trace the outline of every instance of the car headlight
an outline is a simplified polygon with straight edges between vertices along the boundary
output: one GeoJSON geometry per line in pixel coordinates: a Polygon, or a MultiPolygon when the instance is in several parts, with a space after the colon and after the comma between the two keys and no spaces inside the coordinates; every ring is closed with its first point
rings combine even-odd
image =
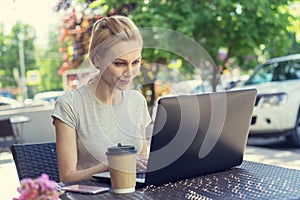
{"type": "Polygon", "coordinates": [[[270,94],[262,96],[262,108],[269,108],[275,106],[279,106],[283,104],[287,101],[287,95],[288,97],[287,93],[273,93],[275,94],[270,94]]]}

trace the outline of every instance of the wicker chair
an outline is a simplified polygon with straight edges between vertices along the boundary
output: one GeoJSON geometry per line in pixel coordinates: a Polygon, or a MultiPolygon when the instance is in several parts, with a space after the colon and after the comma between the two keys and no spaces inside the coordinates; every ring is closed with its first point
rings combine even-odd
{"type": "Polygon", "coordinates": [[[50,179],[59,182],[58,166],[57,162],[56,145],[55,141],[54,142],[46,143],[24,144],[14,144],[10,147],[13,157],[16,166],[19,179],[20,180],[24,178],[35,178],[39,177],[43,173],[48,174],[50,179]]]}
{"type": "Polygon", "coordinates": [[[0,151],[1,153],[2,149],[8,148],[13,144],[18,142],[11,123],[10,118],[0,119],[0,128],[1,126],[0,133],[0,151]]]}

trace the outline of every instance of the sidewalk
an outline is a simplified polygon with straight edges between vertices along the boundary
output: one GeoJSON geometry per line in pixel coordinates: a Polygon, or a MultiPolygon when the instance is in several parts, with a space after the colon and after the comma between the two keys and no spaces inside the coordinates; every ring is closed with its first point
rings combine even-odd
{"type": "Polygon", "coordinates": [[[17,173],[13,159],[11,153],[7,152],[2,152],[4,153],[0,153],[0,193],[1,199],[6,200],[12,200],[14,196],[15,197],[18,197],[18,193],[16,189],[19,185],[19,182],[17,173]]]}
{"type": "MultiPolygon", "coordinates": [[[[247,146],[245,155],[244,160],[259,162],[289,168],[296,169],[300,170],[300,154],[289,152],[290,151],[268,149],[259,147],[247,146]]],[[[7,152],[2,152],[4,153],[0,153],[0,193],[1,199],[6,200],[10,200],[14,197],[18,197],[18,193],[15,189],[19,186],[19,182],[16,170],[11,153],[7,152]]]]}
{"type": "Polygon", "coordinates": [[[253,161],[262,163],[269,164],[282,167],[300,170],[300,154],[284,150],[277,150],[253,146],[247,146],[246,148],[246,152],[244,158],[244,160],[253,161]]]}

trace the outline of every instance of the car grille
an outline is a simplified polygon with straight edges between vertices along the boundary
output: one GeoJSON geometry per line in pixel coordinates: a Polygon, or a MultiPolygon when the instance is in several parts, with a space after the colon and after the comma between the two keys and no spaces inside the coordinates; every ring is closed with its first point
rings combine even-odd
{"type": "Polygon", "coordinates": [[[255,106],[257,106],[262,96],[261,95],[257,95],[255,103],[255,106]]]}
{"type": "Polygon", "coordinates": [[[254,125],[256,122],[257,117],[255,116],[254,115],[251,119],[251,125],[254,125]]]}

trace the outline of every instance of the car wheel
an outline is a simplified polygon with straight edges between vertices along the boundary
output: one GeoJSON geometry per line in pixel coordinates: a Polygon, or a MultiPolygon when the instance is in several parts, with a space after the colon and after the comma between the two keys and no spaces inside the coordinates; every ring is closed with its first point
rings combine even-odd
{"type": "Polygon", "coordinates": [[[300,107],[299,109],[296,122],[295,126],[291,133],[291,135],[287,138],[289,143],[293,146],[298,147],[300,147],[300,107]]]}

